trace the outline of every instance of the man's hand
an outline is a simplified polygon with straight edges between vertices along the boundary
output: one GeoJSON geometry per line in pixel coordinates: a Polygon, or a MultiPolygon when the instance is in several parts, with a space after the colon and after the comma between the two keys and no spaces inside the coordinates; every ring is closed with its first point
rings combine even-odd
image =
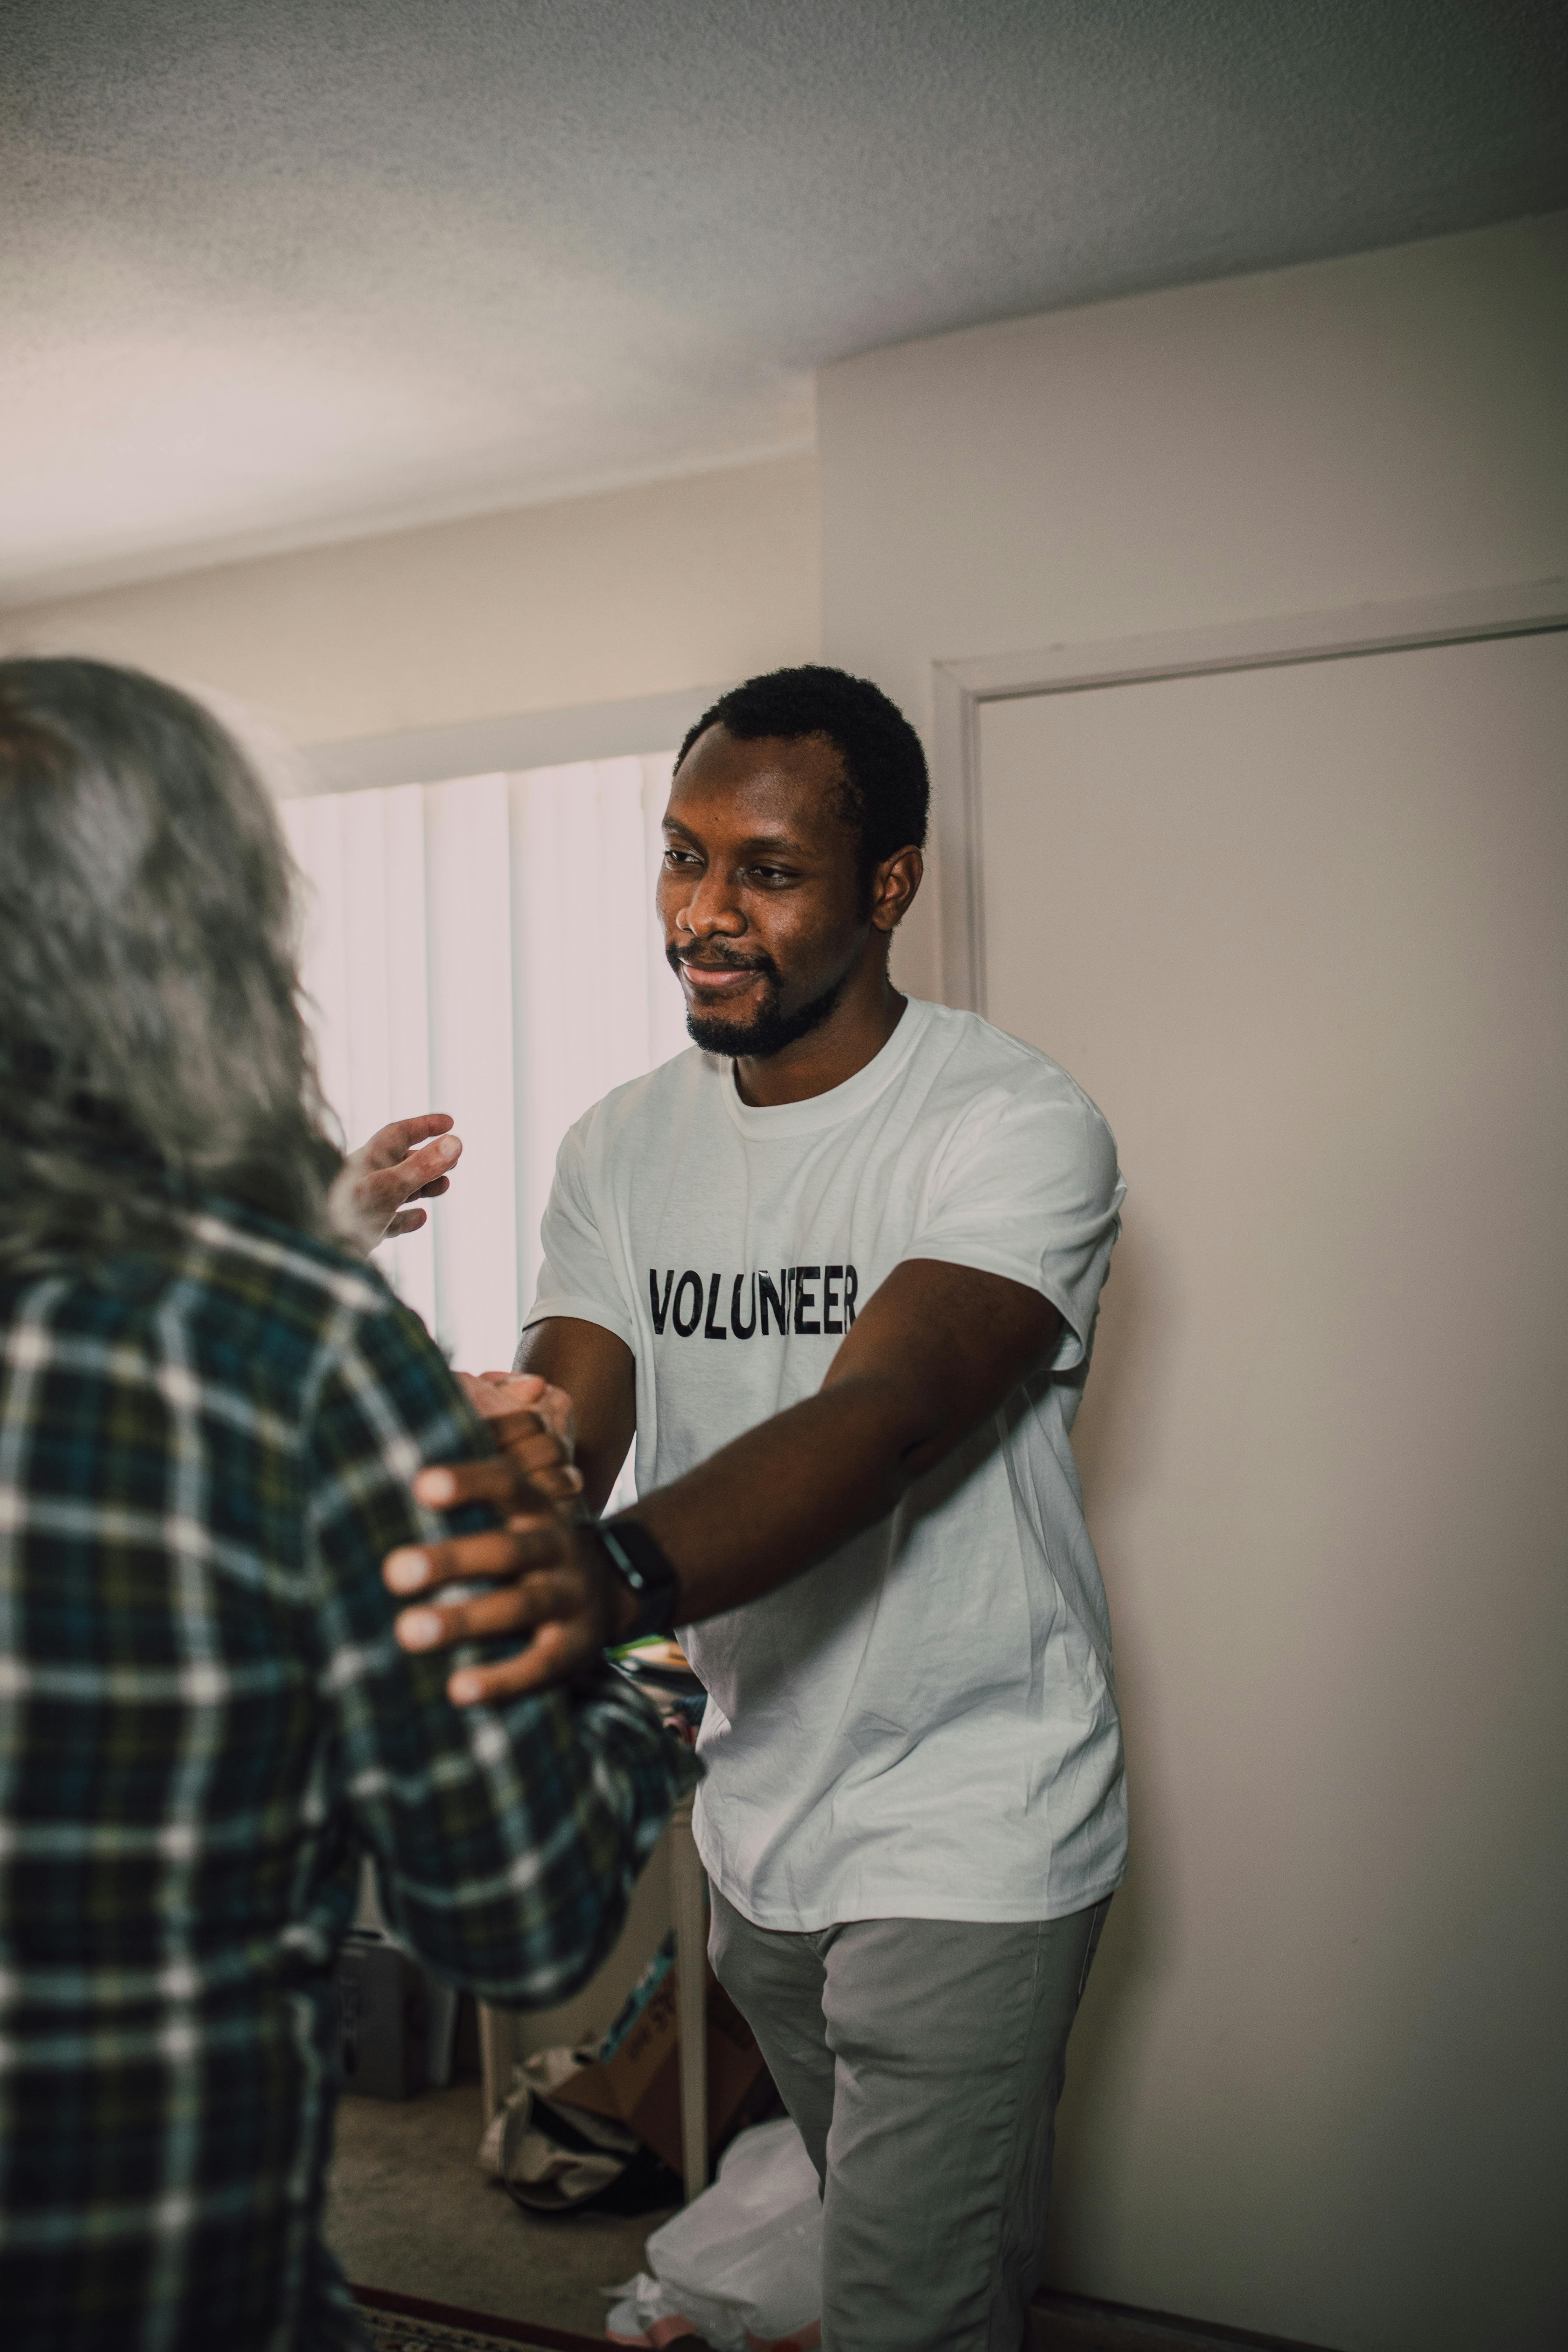
{"type": "MultiPolygon", "coordinates": [[[[447,1682],[448,1696],[458,1705],[510,1697],[574,1679],[595,1668],[605,1646],[621,1637],[636,1615],[636,1597],[605,1564],[598,1552],[522,1467],[521,1453],[549,1454],[544,1475],[577,1475],[562,1462],[560,1440],[543,1425],[539,1398],[531,1410],[508,1417],[534,1426],[520,1434],[521,1444],[491,1460],[424,1470],[415,1481],[416,1499],[436,1510],[475,1500],[489,1501],[505,1519],[505,1529],[394,1550],[384,1563],[384,1581],[399,1598],[431,1595],[395,1619],[395,1638],[405,1650],[421,1651],[511,1633],[530,1635],[521,1653],[493,1666],[459,1668],[447,1682]],[[477,1598],[442,1603],[437,1594],[444,1584],[493,1581],[500,1589],[477,1598]]],[[[507,1382],[503,1376],[485,1376],[498,1385],[545,1387],[541,1381],[507,1382]]]]}
{"type": "Polygon", "coordinates": [[[347,1157],[329,1195],[329,1215],[333,1232],[349,1247],[367,1255],[382,1240],[419,1229],[426,1221],[426,1211],[406,1204],[419,1199],[437,1197],[448,1190],[448,1172],[463,1150],[449,1114],[429,1113],[389,1123],[347,1157]]]}
{"type": "Polygon", "coordinates": [[[537,1375],[489,1371],[477,1376],[459,1372],[456,1377],[478,1412],[491,1423],[491,1435],[526,1481],[552,1502],[569,1504],[583,1492],[583,1477],[574,1465],[575,1418],[571,1396],[537,1375]]]}
{"type": "Polygon", "coordinates": [[[496,1459],[422,1472],[413,1489],[419,1502],[439,1510],[473,1499],[491,1502],[507,1523],[503,1531],[395,1551],[384,1563],[385,1582],[399,1596],[429,1593],[437,1597],[398,1616],[395,1637],[412,1651],[507,1632],[532,1635],[521,1654],[498,1667],[460,1669],[448,1683],[449,1696],[459,1705],[510,1696],[574,1678],[595,1665],[605,1643],[636,1610],[632,1596],[605,1568],[596,1549],[581,1542],[565,1513],[584,1485],[572,1459],[575,1423],[570,1396],[538,1375],[492,1372],[458,1377],[502,1451],[496,1459]],[[443,1584],[494,1580],[506,1588],[476,1599],[439,1601],[443,1584]]]}

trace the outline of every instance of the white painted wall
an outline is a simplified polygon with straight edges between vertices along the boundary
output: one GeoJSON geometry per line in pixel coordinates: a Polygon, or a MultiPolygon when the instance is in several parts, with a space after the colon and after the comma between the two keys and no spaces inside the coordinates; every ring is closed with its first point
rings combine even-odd
{"type": "MultiPolygon", "coordinates": [[[[819,386],[825,658],[871,676],[929,728],[931,662],[1531,580],[1568,571],[1568,214],[1545,220],[976,330],[868,355],[824,371],[819,386]]],[[[938,993],[937,891],[928,885],[906,929],[900,968],[910,986],[938,993]]]]}
{"type": "Polygon", "coordinates": [[[805,457],[712,471],[658,483],[226,566],[0,613],[0,651],[82,652],[128,662],[237,698],[297,745],[314,745],[521,714],[629,700],[731,680],[756,669],[817,656],[820,640],[819,522],[816,461],[805,457]]]}
{"type": "MultiPolygon", "coordinates": [[[[1375,1442],[1390,1398],[1443,1383],[1432,1356],[1464,1360],[1466,1307],[1434,1328],[1421,1292],[1387,1354],[1344,1345],[1320,1360],[1339,1425],[1361,1432],[1349,1458],[1320,1459],[1309,1426],[1237,1477],[1274,1484],[1280,1507],[1336,1480],[1341,1525],[1375,1530],[1375,1639],[1397,1669],[1375,1680],[1390,1780],[1369,1796],[1399,1822],[1374,1933],[1394,1979],[1375,1986],[1348,1942],[1327,1974],[1300,1963],[1237,1999],[1223,1926],[1253,1953],[1324,1949],[1321,1870],[1266,1868],[1252,1885],[1268,1922],[1249,1916],[1241,1840],[1277,1820],[1281,1840],[1367,1847],[1338,1720],[1367,1697],[1364,1656],[1340,1679],[1319,1628],[1294,1653],[1321,1694],[1325,1768],[1310,1788],[1272,1725],[1267,1676],[1224,1716],[1243,1728],[1226,1746],[1194,1660],[1204,1625],[1178,1651],[1160,1630],[1182,1579],[1225,1666],[1226,1583],[1241,1607],[1248,1575],[1211,1540],[1216,1496],[1161,1444],[1182,1403],[1165,1390],[1182,1360],[1187,1238],[1164,1225],[1153,1150],[1131,1170],[1123,1281],[1115,1275],[1079,1433],[1113,1611],[1127,1635],[1135,1860],[1090,1985],[1064,2114],[1056,2280],[1079,2291],[1363,2352],[1541,2350],[1556,2337],[1539,2240],[1540,2165],[1468,2201],[1474,2149],[1446,2171],[1440,2140],[1464,2128],[1450,2068],[1500,2140],[1544,2054],[1489,2002],[1552,2000],[1561,1939],[1542,1930],[1552,1857],[1542,1830],[1542,1766],[1503,1804],[1489,1779],[1428,1780],[1415,1766],[1446,1706],[1456,1706],[1454,1753],[1506,1750],[1521,1710],[1550,1706],[1486,1630],[1486,1538],[1458,1547],[1477,1573],[1476,1687],[1464,1698],[1434,1669],[1424,1580],[1457,1530],[1432,1530],[1375,1442]],[[1349,2047],[1388,2068],[1389,2088],[1346,2116],[1320,2110],[1349,2047]],[[1292,2095],[1262,2103],[1240,2043],[1263,2030],[1262,2056],[1292,2095]],[[1323,2212],[1389,2182],[1388,2228],[1363,2204],[1325,2232],[1323,2212]],[[1206,1808],[1173,1776],[1219,1746],[1206,1808]],[[1310,2205],[1297,2196],[1306,2129],[1327,2180],[1310,2205]],[[1412,2211],[1433,2182],[1427,2274],[1412,2211]],[[1530,2277],[1505,2255],[1511,2199],[1530,2277]],[[1436,2282],[1457,2263],[1467,2293],[1445,2298],[1436,2282]],[[1402,1976],[1400,1956],[1454,1938],[1402,1976]],[[1487,1948],[1512,1954],[1507,1971],[1477,1961],[1487,1948]]],[[[1568,217],[1001,326],[868,356],[826,372],[820,387],[825,658],[869,673],[929,725],[931,661],[1434,595],[1568,573],[1568,217]]],[[[1355,1201],[1291,1202],[1289,1255],[1310,1302],[1313,1260],[1342,1268],[1355,1201]]],[[[1051,885],[1041,876],[1038,953],[1015,924],[1009,1002],[1037,1004],[1032,1034],[1052,1041],[1051,885]]],[[[1117,1002],[1165,1002],[1169,924],[1117,928],[1117,1002]]],[[[1455,1289],[1467,1246],[1514,1248],[1511,1168],[1431,1279],[1455,1289]]],[[[1499,1440],[1512,1523],[1538,1527],[1561,1507],[1541,1466],[1499,1440]]],[[[934,894],[900,949],[908,983],[938,992],[934,894]]],[[[1555,1623],[1561,1544],[1518,1569],[1539,1624],[1555,1623]]],[[[1152,1127],[1164,1097],[1104,1103],[1130,1139],[1152,1127]]],[[[1534,1345],[1522,1310],[1485,1353],[1534,1345]]],[[[1031,858],[1022,821],[986,861],[1031,858]]],[[[1387,1278],[1386,1255],[1357,1227],[1371,1281],[1387,1278]]],[[[1520,1039],[1475,1008],[1508,1066],[1520,1039]]],[[[1497,789],[1497,823],[1520,803],[1511,776],[1497,789]]]]}

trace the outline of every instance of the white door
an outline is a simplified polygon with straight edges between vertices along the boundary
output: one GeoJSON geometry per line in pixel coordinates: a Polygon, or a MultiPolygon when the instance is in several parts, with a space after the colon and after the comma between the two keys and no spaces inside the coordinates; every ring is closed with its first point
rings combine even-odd
{"type": "Polygon", "coordinates": [[[1130,1193],[1079,1433],[1090,1513],[1110,1596],[1131,1764],[1134,1850],[1071,2055],[1051,2265],[1058,2283],[1120,2300],[1364,2352],[1520,2352],[1568,2340],[1563,2279],[1568,1937],[1564,1933],[1565,1295],[1568,635],[1546,635],[1030,698],[982,708],[980,780],[988,1017],[1061,1060],[1102,1107],[1118,1136],[1130,1193]]]}

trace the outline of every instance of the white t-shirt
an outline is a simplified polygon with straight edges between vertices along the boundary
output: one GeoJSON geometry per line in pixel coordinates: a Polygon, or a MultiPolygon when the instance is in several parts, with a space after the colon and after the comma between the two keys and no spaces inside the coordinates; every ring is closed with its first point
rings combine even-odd
{"type": "Polygon", "coordinates": [[[970,1013],[911,1001],[882,1052],[842,1087],[787,1107],[746,1107],[730,1061],[691,1050],[605,1097],[566,1136],[542,1232],[545,1261],[529,1321],[575,1317],[616,1332],[637,1357],[637,1486],[646,1495],[819,1388],[846,1328],[894,1267],[907,1259],[936,1259],[995,1273],[1042,1293],[1064,1318],[1056,1356],[879,1522],[780,1591],[681,1634],[710,1697],[699,1741],[708,1771],[697,1802],[697,1840],[706,1868],[730,1901],[758,1926],[795,1931],[882,1916],[1022,1922],[1066,1915],[1099,1900],[1120,1881],[1126,1850],[1125,1795],[1107,1611],[1069,1444],[1123,1191],[1111,1132],[1091,1102],[1057,1064],[970,1013]]]}

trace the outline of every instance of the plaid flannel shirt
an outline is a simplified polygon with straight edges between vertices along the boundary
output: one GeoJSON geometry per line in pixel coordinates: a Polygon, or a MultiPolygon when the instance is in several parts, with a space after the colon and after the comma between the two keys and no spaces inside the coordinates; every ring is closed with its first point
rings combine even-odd
{"type": "Polygon", "coordinates": [[[374,1855],[388,1919],[437,1975],[500,2005],[549,2005],[583,1982],[614,1938],[631,1886],[692,1767],[638,1698],[609,1673],[588,1690],[459,1711],[444,1696],[451,1661],[401,1653],[379,1569],[388,1549],[450,1530],[413,1503],[408,1484],[421,1464],[488,1453],[490,1443],[425,1329],[369,1268],[256,1213],[212,1201],[184,1213],[175,1253],[0,1281],[0,2334],[12,2352],[170,2352],[342,2347],[363,2338],[318,2225],[335,2092],[333,1954],[354,1908],[361,1854],[374,1855]]]}

